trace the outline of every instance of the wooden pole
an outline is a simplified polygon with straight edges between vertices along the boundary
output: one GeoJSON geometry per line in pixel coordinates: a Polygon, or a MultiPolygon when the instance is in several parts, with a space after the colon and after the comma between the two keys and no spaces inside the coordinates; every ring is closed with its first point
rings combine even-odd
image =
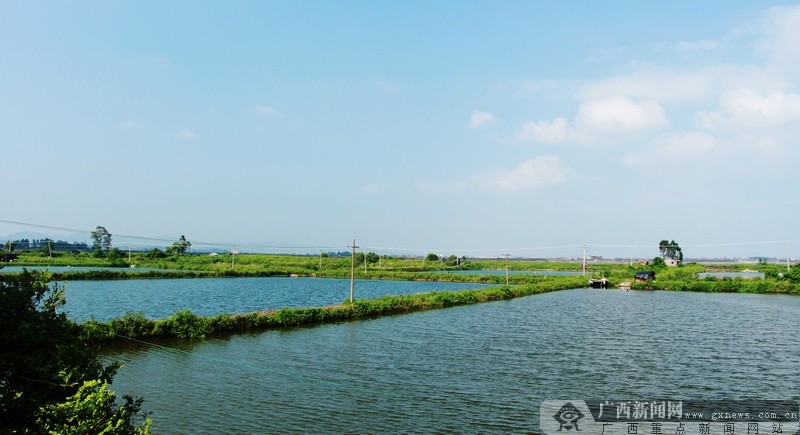
{"type": "Polygon", "coordinates": [[[354,272],[355,268],[354,264],[355,258],[355,249],[359,246],[356,246],[356,241],[357,240],[353,239],[352,248],[351,263],[351,272],[350,295],[350,302],[352,306],[354,299],[354,272]]]}
{"type": "Polygon", "coordinates": [[[505,268],[506,282],[506,286],[510,285],[509,284],[508,267],[508,262],[509,254],[505,254],[505,268]]]}

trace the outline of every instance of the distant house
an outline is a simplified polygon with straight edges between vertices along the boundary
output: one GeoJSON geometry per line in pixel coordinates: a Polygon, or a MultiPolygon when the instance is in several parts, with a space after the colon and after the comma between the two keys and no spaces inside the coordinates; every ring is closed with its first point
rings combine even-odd
{"type": "Polygon", "coordinates": [[[668,258],[664,260],[666,265],[670,267],[676,267],[679,265],[679,261],[675,259],[668,258]]]}
{"type": "Polygon", "coordinates": [[[655,272],[653,271],[640,271],[635,273],[634,278],[635,282],[642,282],[655,280],[655,272]]]}

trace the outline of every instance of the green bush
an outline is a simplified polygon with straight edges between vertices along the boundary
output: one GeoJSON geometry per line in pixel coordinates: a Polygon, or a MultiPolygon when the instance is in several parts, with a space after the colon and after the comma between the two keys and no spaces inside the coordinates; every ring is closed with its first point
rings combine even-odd
{"type": "Polygon", "coordinates": [[[162,337],[172,337],[185,339],[188,338],[204,338],[211,330],[211,324],[210,319],[199,316],[193,313],[189,310],[182,310],[177,312],[174,316],[155,322],[154,335],[162,337]]]}
{"type": "Polygon", "coordinates": [[[147,337],[153,334],[155,322],[146,318],[143,312],[129,312],[119,319],[115,319],[110,322],[111,328],[114,334],[126,337],[147,337]]]}

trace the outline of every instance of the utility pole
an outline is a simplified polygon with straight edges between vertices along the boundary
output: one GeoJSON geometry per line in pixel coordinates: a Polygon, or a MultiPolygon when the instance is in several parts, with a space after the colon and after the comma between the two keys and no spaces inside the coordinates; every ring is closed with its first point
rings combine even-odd
{"type": "Polygon", "coordinates": [[[583,247],[583,256],[582,271],[582,275],[585,276],[586,272],[586,255],[587,245],[584,244],[583,247]]]}
{"type": "Polygon", "coordinates": [[[787,272],[790,272],[790,243],[791,242],[787,241],[787,272]]]}
{"type": "Polygon", "coordinates": [[[129,242],[128,245],[129,245],[128,256],[128,263],[130,267],[131,265],[131,242],[129,242]]]}
{"type": "Polygon", "coordinates": [[[506,286],[510,285],[509,284],[508,263],[509,255],[507,252],[505,255],[504,253],[505,259],[505,268],[506,282],[506,286]]]}
{"type": "Polygon", "coordinates": [[[350,302],[352,306],[354,299],[354,269],[355,253],[355,249],[359,247],[356,245],[356,241],[354,238],[351,248],[352,248],[351,265],[351,272],[350,295],[350,302]]]}
{"type": "Polygon", "coordinates": [[[237,252],[236,247],[234,244],[232,252],[232,257],[231,270],[234,270],[235,262],[235,256],[237,252]]]}
{"type": "Polygon", "coordinates": [[[322,268],[322,251],[320,252],[319,261],[319,266],[318,270],[321,270],[322,268]]]}
{"type": "Polygon", "coordinates": [[[52,247],[51,243],[52,241],[48,239],[47,241],[48,245],[49,258],[52,258],[52,247]]]}

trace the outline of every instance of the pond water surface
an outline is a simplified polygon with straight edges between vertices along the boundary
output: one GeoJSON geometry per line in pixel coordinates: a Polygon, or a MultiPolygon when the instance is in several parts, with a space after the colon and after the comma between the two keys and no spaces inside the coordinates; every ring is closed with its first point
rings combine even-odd
{"type": "MultiPolygon", "coordinates": [[[[91,319],[106,320],[122,316],[128,312],[142,312],[149,318],[161,318],[170,316],[179,310],[189,309],[197,314],[208,316],[223,313],[229,314],[273,310],[285,307],[300,307],[323,306],[339,304],[349,298],[350,280],[346,279],[269,277],[265,278],[204,278],[182,279],[143,279],[100,281],[71,281],[66,283],[66,305],[64,309],[70,318],[79,321],[91,319]]],[[[391,294],[398,295],[447,290],[452,291],[473,288],[485,288],[486,284],[371,280],[355,280],[355,298],[374,298],[391,294]]]]}
{"type": "Polygon", "coordinates": [[[132,343],[108,349],[105,357],[125,362],[112,387],[120,393],[144,396],[157,433],[538,433],[538,409],[544,399],[617,399],[644,400],[653,398],[714,399],[800,399],[800,327],[800,297],[778,295],[718,294],[575,289],[498,302],[345,323],[180,342],[132,343]]]}

